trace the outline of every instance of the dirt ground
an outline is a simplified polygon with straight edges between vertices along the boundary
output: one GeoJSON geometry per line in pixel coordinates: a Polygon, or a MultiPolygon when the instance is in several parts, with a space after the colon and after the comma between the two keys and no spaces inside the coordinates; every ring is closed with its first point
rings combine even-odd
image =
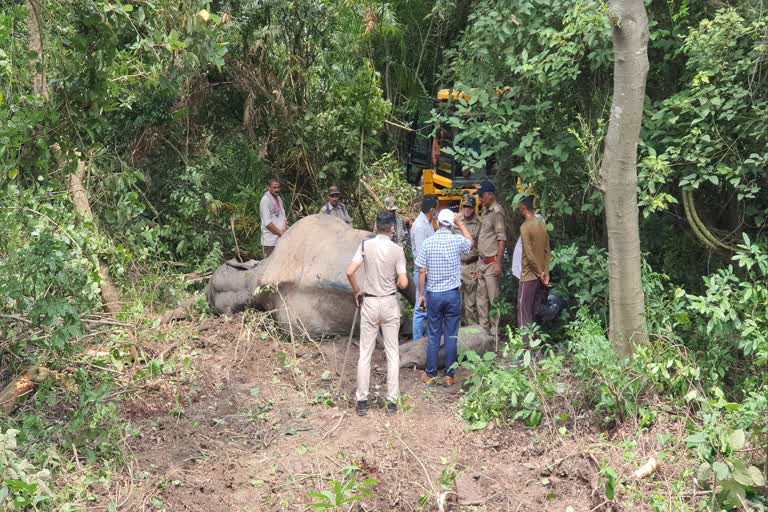
{"type": "Polygon", "coordinates": [[[148,332],[146,342],[173,346],[178,369],[170,375],[152,380],[120,403],[121,410],[136,433],[128,442],[132,462],[111,480],[92,510],[112,509],[130,511],[302,511],[314,500],[306,493],[330,490],[332,480],[343,481],[347,472],[357,480],[375,479],[370,496],[344,510],[381,511],[572,511],[641,510],[645,507],[622,508],[607,502],[598,482],[599,454],[588,448],[598,440],[585,423],[584,432],[573,432],[569,440],[545,427],[530,431],[522,425],[496,426],[470,433],[456,411],[461,395],[460,387],[428,386],[418,380],[419,370],[401,370],[400,378],[405,408],[392,418],[384,415],[382,396],[386,387],[386,364],[383,351],[377,350],[373,359],[372,408],[364,419],[355,415],[353,398],[357,355],[353,344],[341,388],[342,399],[335,400],[336,385],[347,339],[327,340],[321,342],[277,341],[266,321],[238,317],[209,319],[201,324],[183,323],[169,327],[166,336],[148,332]]]}

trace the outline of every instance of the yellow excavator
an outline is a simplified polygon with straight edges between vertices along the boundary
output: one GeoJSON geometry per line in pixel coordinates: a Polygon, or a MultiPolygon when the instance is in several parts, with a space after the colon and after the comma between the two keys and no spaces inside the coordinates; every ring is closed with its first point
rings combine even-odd
{"type": "MultiPolygon", "coordinates": [[[[422,135],[418,129],[410,132],[408,139],[408,179],[411,183],[419,185],[423,195],[435,195],[438,199],[438,209],[449,208],[457,212],[464,194],[476,195],[475,185],[483,181],[494,181],[494,159],[489,159],[485,168],[473,171],[466,169],[450,155],[444,152],[443,148],[452,146],[455,133],[452,127],[438,127],[433,136],[422,135]]],[[[435,105],[458,102],[461,98],[469,102],[470,96],[461,91],[443,89],[437,92],[435,105]]],[[[519,178],[516,185],[519,192],[523,192],[525,188],[519,178]]],[[[480,210],[480,202],[476,200],[476,209],[480,210]]],[[[479,151],[479,144],[474,144],[476,150],[479,151]]],[[[473,144],[467,144],[468,147],[473,147],[473,144]]]]}

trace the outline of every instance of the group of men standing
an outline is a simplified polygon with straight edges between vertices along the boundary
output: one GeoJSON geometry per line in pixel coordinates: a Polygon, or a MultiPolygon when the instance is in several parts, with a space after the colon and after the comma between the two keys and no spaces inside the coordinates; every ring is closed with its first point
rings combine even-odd
{"type": "MultiPolygon", "coordinates": [[[[507,241],[504,211],[496,199],[494,184],[484,181],[477,189],[476,195],[464,194],[459,214],[446,209],[439,211],[436,196],[424,196],[420,214],[411,224],[410,238],[407,234],[407,220],[398,214],[395,197],[385,198],[385,210],[377,215],[374,238],[362,241],[346,271],[361,317],[360,352],[358,364],[357,415],[367,415],[371,357],[379,330],[382,334],[388,364],[387,415],[396,413],[399,396],[399,344],[400,306],[396,297],[396,288],[405,289],[408,284],[404,248],[410,243],[414,261],[413,280],[417,285],[416,302],[413,317],[413,340],[427,336],[426,368],[420,379],[431,384],[438,376],[438,354],[442,344],[445,352],[443,382],[449,386],[455,383],[454,364],[457,358],[459,327],[463,310],[465,324],[478,324],[490,334],[496,330],[496,319],[491,314],[491,305],[499,297],[503,255],[507,241]],[[361,287],[357,281],[356,273],[365,264],[365,280],[361,287]],[[476,196],[484,209],[481,218],[477,214],[476,196]]],[[[512,265],[520,280],[517,305],[517,326],[526,326],[534,321],[537,307],[545,301],[549,278],[550,249],[546,224],[535,213],[531,196],[518,202],[517,209],[524,219],[514,257],[521,260],[512,265]]],[[[262,234],[265,256],[269,256],[288,226],[278,180],[272,178],[260,204],[262,234]]],[[[351,226],[352,220],[344,204],[339,201],[340,191],[334,186],[328,190],[328,200],[319,213],[335,216],[351,226]]]]}
{"type": "MultiPolygon", "coordinates": [[[[494,184],[485,181],[477,190],[477,195],[463,194],[459,218],[471,236],[472,246],[467,254],[462,255],[460,260],[461,302],[463,306],[464,323],[467,325],[478,324],[489,333],[496,327],[489,309],[499,294],[502,271],[501,265],[506,244],[506,228],[503,210],[496,200],[494,184]],[[484,212],[482,217],[478,217],[476,210],[476,197],[480,199],[484,212]]],[[[422,200],[421,213],[414,223],[411,232],[413,255],[415,260],[425,240],[434,234],[432,222],[437,213],[437,199],[433,196],[427,196],[422,200]]],[[[425,335],[423,323],[427,316],[425,312],[415,311],[413,321],[413,338],[417,339],[425,335]]],[[[419,267],[414,267],[414,282],[418,283],[419,267]]]]}

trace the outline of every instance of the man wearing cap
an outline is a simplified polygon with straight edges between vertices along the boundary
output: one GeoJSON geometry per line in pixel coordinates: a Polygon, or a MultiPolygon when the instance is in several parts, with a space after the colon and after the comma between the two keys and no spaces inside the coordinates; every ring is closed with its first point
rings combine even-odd
{"type": "MultiPolygon", "coordinates": [[[[432,224],[432,220],[436,214],[437,202],[437,198],[433,195],[428,195],[423,197],[421,204],[421,212],[414,222],[411,229],[411,245],[413,258],[415,262],[424,242],[435,233],[432,224]]],[[[414,284],[416,287],[416,306],[413,313],[413,340],[417,340],[425,335],[425,328],[424,324],[427,319],[427,312],[418,307],[419,301],[421,296],[418,288],[420,268],[414,263],[414,284]]]]}
{"type": "Polygon", "coordinates": [[[345,205],[339,201],[340,192],[338,187],[334,185],[329,188],[328,193],[328,200],[322,208],[320,213],[337,217],[338,218],[351,226],[352,224],[352,219],[345,205]]]}
{"type": "Polygon", "coordinates": [[[505,220],[503,212],[495,197],[495,187],[491,182],[485,181],[481,185],[477,192],[484,209],[478,236],[478,277],[477,306],[479,322],[482,328],[491,334],[494,327],[489,314],[490,306],[499,295],[499,289],[502,272],[502,262],[506,241],[505,220]]]}
{"type": "Polygon", "coordinates": [[[363,241],[358,248],[347,271],[348,280],[355,294],[356,303],[360,308],[360,298],[364,297],[360,312],[360,347],[357,378],[356,411],[359,416],[367,416],[371,357],[376,344],[377,335],[381,329],[387,361],[387,397],[386,415],[393,415],[397,410],[397,402],[399,398],[399,344],[398,335],[400,324],[400,306],[396,293],[396,288],[405,289],[408,284],[405,255],[403,249],[391,240],[395,217],[389,212],[385,211],[377,214],[377,237],[363,241]],[[365,278],[362,288],[358,287],[355,274],[362,264],[364,266],[365,278]]]}
{"type": "MultiPolygon", "coordinates": [[[[387,211],[393,214],[395,222],[392,240],[397,244],[405,249],[409,245],[410,239],[408,230],[409,224],[408,220],[407,220],[397,213],[398,209],[395,196],[388,196],[384,201],[384,205],[387,211]]],[[[377,226],[375,222],[374,225],[373,231],[377,233],[377,226]]]]}
{"type": "Polygon", "coordinates": [[[419,280],[420,299],[418,305],[420,309],[427,308],[428,322],[428,335],[426,367],[420,378],[424,383],[431,383],[437,376],[438,354],[443,338],[445,353],[443,382],[449,386],[455,384],[454,369],[450,367],[457,361],[458,337],[461,309],[461,272],[460,263],[461,257],[469,253],[473,244],[471,235],[458,215],[447,209],[442,209],[438,216],[439,229],[434,235],[427,239],[418,254],[415,264],[420,269],[419,280]],[[453,234],[450,229],[455,226],[461,230],[462,236],[453,234]],[[430,278],[427,282],[427,272],[430,278]]]}
{"type": "Polygon", "coordinates": [[[281,188],[281,183],[277,178],[271,177],[268,181],[268,189],[260,200],[260,213],[261,241],[265,257],[269,257],[273,251],[279,240],[287,229],[288,225],[286,214],[282,198],[279,195],[281,188]]]}
{"type": "Polygon", "coordinates": [[[472,236],[473,245],[469,254],[461,257],[461,269],[463,317],[465,325],[473,325],[478,323],[477,310],[477,263],[478,259],[477,242],[480,226],[480,222],[475,212],[476,199],[474,195],[465,192],[462,199],[462,210],[460,218],[472,236]]]}

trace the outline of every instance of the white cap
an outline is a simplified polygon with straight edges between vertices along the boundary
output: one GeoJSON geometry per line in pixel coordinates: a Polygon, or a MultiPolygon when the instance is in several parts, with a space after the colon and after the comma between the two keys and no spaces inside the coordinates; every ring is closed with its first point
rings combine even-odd
{"type": "Polygon", "coordinates": [[[454,226],[454,214],[451,210],[446,208],[440,211],[438,215],[438,222],[439,224],[451,227],[454,226]]]}

